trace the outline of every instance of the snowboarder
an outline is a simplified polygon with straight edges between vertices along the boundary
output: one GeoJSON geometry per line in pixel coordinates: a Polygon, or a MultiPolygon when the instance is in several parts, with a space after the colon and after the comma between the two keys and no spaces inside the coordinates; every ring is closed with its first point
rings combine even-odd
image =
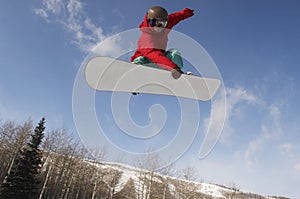
{"type": "Polygon", "coordinates": [[[172,28],[181,21],[194,15],[194,10],[187,8],[175,13],[169,14],[163,7],[155,6],[150,8],[146,14],[143,21],[139,27],[142,33],[138,41],[137,48],[134,54],[131,58],[131,62],[138,64],[146,65],[160,68],[171,71],[174,78],[177,79],[183,74],[182,70],[183,64],[182,59],[179,52],[175,49],[166,50],[168,38],[168,35],[172,28]]]}

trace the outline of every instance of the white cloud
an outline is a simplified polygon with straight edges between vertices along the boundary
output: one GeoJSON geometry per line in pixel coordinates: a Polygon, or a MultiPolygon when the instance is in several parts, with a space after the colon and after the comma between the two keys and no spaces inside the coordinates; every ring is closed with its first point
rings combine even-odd
{"type": "Polygon", "coordinates": [[[264,144],[268,139],[268,138],[267,134],[264,134],[249,142],[248,147],[246,151],[244,156],[246,163],[247,168],[250,169],[254,166],[257,160],[256,155],[257,157],[257,153],[262,150],[264,144]]]}
{"type": "Polygon", "coordinates": [[[49,11],[55,14],[58,14],[62,12],[64,8],[64,2],[61,0],[43,0],[43,4],[46,8],[48,12],[49,11]]]}
{"type": "Polygon", "coordinates": [[[240,131],[244,129],[236,129],[232,126],[236,120],[243,117],[247,110],[252,107],[257,109],[257,116],[261,118],[260,130],[257,131],[257,136],[253,139],[248,141],[248,145],[244,153],[244,159],[248,168],[252,168],[258,160],[258,154],[264,150],[267,143],[272,139],[277,138],[282,135],[282,125],[281,116],[282,118],[281,108],[278,104],[274,103],[269,104],[262,99],[258,96],[241,87],[233,88],[228,87],[224,93],[220,95],[218,99],[213,102],[211,111],[212,121],[208,118],[205,120],[207,129],[209,126],[211,135],[211,139],[215,139],[218,131],[222,130],[222,134],[220,138],[220,142],[224,144],[228,144],[232,143],[232,137],[236,131],[240,131]],[[223,122],[225,116],[225,122],[223,122]]]}
{"type": "Polygon", "coordinates": [[[250,92],[246,89],[240,87],[234,88],[230,88],[228,87],[224,93],[219,95],[216,100],[212,102],[212,106],[210,118],[205,119],[205,123],[206,129],[209,129],[209,141],[217,140],[218,132],[222,131],[220,142],[224,144],[231,144],[234,139],[231,139],[236,131],[240,131],[244,129],[236,129],[232,126],[236,120],[244,116],[249,108],[256,108],[258,113],[258,117],[262,117],[261,118],[260,130],[258,130],[257,135],[253,140],[249,140],[246,150],[244,152],[244,158],[246,165],[249,169],[253,167],[258,160],[257,156],[264,148],[268,141],[274,138],[278,138],[282,134],[281,119],[281,110],[280,106],[273,104],[268,105],[264,100],[254,94],[250,92]]]}
{"type": "Polygon", "coordinates": [[[70,17],[76,17],[76,15],[78,15],[81,11],[82,13],[83,6],[81,2],[77,0],[70,0],[67,4],[67,9],[70,14],[70,17]]]}
{"type": "MultiPolygon", "coordinates": [[[[39,16],[48,22],[52,22],[60,24],[66,31],[72,35],[70,42],[77,46],[81,50],[86,53],[91,52],[97,45],[99,43],[103,41],[109,37],[109,34],[105,34],[102,27],[93,22],[92,20],[85,11],[84,5],[81,1],[77,0],[43,0],[42,3],[41,8],[34,9],[35,14],[39,16]]],[[[109,54],[112,50],[112,46],[118,50],[118,44],[116,40],[110,40],[110,45],[106,46],[108,48],[102,48],[100,53],[109,54]]]]}
{"type": "Polygon", "coordinates": [[[282,116],[281,112],[280,107],[274,104],[271,104],[270,108],[269,106],[270,118],[272,119],[271,126],[274,126],[272,127],[273,135],[274,135],[278,136],[282,134],[281,119],[281,114],[282,116]]]}
{"type": "Polygon", "coordinates": [[[291,162],[291,163],[290,167],[296,170],[296,172],[300,172],[300,164],[299,153],[300,145],[298,143],[294,144],[290,143],[286,143],[279,145],[279,147],[278,148],[280,153],[287,162],[291,162]]]}
{"type": "Polygon", "coordinates": [[[39,16],[45,20],[45,21],[49,22],[48,17],[49,17],[46,11],[42,9],[34,9],[35,14],[39,16]]]}
{"type": "Polygon", "coordinates": [[[294,165],[294,169],[300,172],[300,161],[298,164],[294,165]]]}
{"type": "Polygon", "coordinates": [[[239,117],[240,111],[235,111],[239,106],[241,104],[247,104],[256,105],[261,103],[261,100],[243,88],[226,88],[222,87],[222,89],[212,101],[211,113],[209,117],[204,120],[204,124],[205,128],[206,136],[199,153],[200,154],[200,158],[204,158],[210,151],[216,143],[220,136],[220,142],[224,144],[225,142],[226,144],[230,143],[232,134],[234,133],[234,129],[232,126],[232,119],[235,117],[239,117]]]}
{"type": "Polygon", "coordinates": [[[291,143],[283,143],[285,144],[281,144],[279,147],[280,152],[282,155],[286,155],[291,158],[295,157],[294,156],[294,153],[293,155],[292,151],[294,147],[291,143]]]}
{"type": "Polygon", "coordinates": [[[53,15],[61,15],[61,13],[63,13],[64,8],[64,4],[63,0],[43,0],[42,3],[42,8],[38,8],[34,9],[35,14],[36,14],[41,17],[48,22],[50,22],[49,18],[53,15]]]}
{"type": "MultiPolygon", "coordinates": [[[[256,161],[257,153],[261,152],[267,143],[269,141],[274,138],[276,138],[282,134],[281,119],[281,112],[279,107],[273,104],[272,103],[269,107],[265,107],[268,113],[265,117],[261,124],[261,131],[257,137],[253,140],[249,142],[248,147],[246,150],[245,155],[245,160],[247,165],[249,169],[251,169],[256,161]]],[[[285,146],[287,150],[289,146],[285,146]]]]}
{"type": "Polygon", "coordinates": [[[239,114],[243,113],[240,111],[236,111],[239,107],[239,105],[243,104],[247,104],[256,105],[261,104],[261,100],[254,95],[243,88],[230,88],[228,87],[224,93],[220,95],[217,100],[213,101],[211,113],[213,114],[212,121],[208,117],[206,120],[206,128],[210,127],[214,131],[218,131],[222,130],[222,136],[220,141],[224,143],[228,142],[230,137],[234,133],[234,129],[232,126],[232,121],[233,117],[239,117],[238,113],[239,114]],[[225,116],[225,121],[223,125],[224,118],[225,116]]]}

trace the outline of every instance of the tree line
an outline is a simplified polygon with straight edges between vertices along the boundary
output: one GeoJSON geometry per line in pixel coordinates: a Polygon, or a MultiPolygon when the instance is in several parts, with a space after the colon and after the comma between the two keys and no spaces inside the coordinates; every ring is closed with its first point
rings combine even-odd
{"type": "MultiPolygon", "coordinates": [[[[114,169],[107,167],[107,163],[103,163],[107,155],[105,149],[94,151],[88,150],[77,140],[64,129],[49,131],[45,132],[45,127],[46,121],[43,117],[37,125],[33,128],[33,122],[29,120],[21,124],[10,121],[0,122],[0,199],[6,199],[10,198],[15,199],[63,199],[70,198],[74,199],[78,198],[105,199],[174,199],[213,198],[198,191],[201,187],[200,183],[191,182],[197,179],[198,175],[193,167],[188,167],[180,171],[173,170],[173,167],[168,167],[158,171],[161,160],[156,156],[152,156],[150,152],[136,161],[136,166],[141,169],[134,176],[129,179],[123,179],[123,169],[114,169]],[[184,180],[179,180],[169,176],[181,177],[184,180]]],[[[263,198],[262,196],[245,194],[235,191],[226,194],[230,198],[259,198],[263,198]]]]}
{"type": "MultiPolygon", "coordinates": [[[[154,157],[140,161],[138,166],[151,165],[153,167],[144,168],[150,170],[137,173],[136,180],[130,179],[123,183],[123,187],[119,187],[120,181],[122,174],[122,170],[113,170],[101,167],[101,162],[106,156],[105,150],[96,151],[92,154],[77,140],[68,134],[66,130],[55,130],[45,133],[45,118],[42,119],[34,129],[32,120],[27,121],[22,124],[17,124],[11,121],[1,123],[0,130],[0,198],[22,198],[26,199],[41,198],[49,199],[58,198],[137,198],[171,198],[171,194],[168,186],[168,182],[167,178],[159,177],[155,175],[155,171],[158,165],[154,157]]],[[[175,188],[180,190],[180,184],[175,188]]]]}

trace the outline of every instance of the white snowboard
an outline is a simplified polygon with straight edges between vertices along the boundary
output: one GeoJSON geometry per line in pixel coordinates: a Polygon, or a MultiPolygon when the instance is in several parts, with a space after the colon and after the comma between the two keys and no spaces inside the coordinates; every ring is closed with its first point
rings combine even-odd
{"type": "Polygon", "coordinates": [[[178,80],[173,78],[170,71],[135,64],[108,57],[93,57],[87,64],[85,70],[85,77],[88,84],[91,88],[101,91],[123,92],[134,93],[140,93],[155,94],[175,96],[205,101],[210,100],[216,92],[220,84],[220,80],[211,78],[200,77],[192,75],[183,74],[178,80]]]}

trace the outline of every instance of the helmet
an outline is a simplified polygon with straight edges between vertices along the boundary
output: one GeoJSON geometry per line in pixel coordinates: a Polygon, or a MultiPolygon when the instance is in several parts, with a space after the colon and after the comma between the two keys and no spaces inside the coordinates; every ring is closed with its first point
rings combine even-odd
{"type": "Polygon", "coordinates": [[[151,19],[156,19],[167,20],[168,13],[167,12],[163,7],[157,6],[155,6],[151,8],[148,11],[148,17],[146,18],[151,19]]]}

